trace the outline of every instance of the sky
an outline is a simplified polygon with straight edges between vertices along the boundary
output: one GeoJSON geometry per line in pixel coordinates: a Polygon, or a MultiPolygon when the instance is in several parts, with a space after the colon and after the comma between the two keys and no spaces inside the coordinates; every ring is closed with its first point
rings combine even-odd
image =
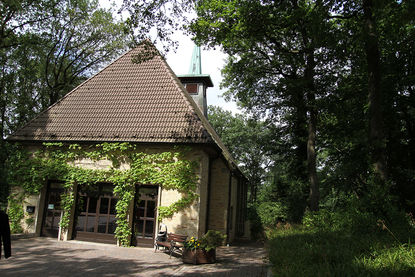
{"type": "MultiPolygon", "coordinates": [[[[227,102],[221,96],[225,90],[219,88],[222,78],[220,70],[222,69],[225,63],[226,55],[218,49],[214,50],[206,50],[201,47],[201,52],[202,74],[209,74],[215,87],[208,88],[207,93],[207,104],[212,105],[219,106],[234,113],[241,113],[234,101],[227,102]]],[[[187,74],[191,60],[194,44],[190,37],[186,36],[180,32],[177,32],[172,38],[179,43],[176,51],[169,51],[166,57],[167,62],[175,73],[176,75],[187,74]]],[[[116,7],[120,7],[122,3],[122,0],[99,0],[100,6],[106,8],[110,8],[114,3],[116,7]]],[[[119,14],[114,13],[114,17],[119,17],[119,14]]]]}

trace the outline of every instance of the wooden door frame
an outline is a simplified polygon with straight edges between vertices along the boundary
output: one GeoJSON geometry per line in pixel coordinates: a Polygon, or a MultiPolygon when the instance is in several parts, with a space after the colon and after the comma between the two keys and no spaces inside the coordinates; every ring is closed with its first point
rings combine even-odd
{"type": "MultiPolygon", "coordinates": [[[[119,199],[115,197],[112,189],[111,195],[107,194],[98,194],[97,198],[97,202],[95,210],[95,213],[89,213],[89,206],[90,200],[93,196],[88,194],[87,192],[80,192],[83,191],[79,189],[81,185],[78,185],[76,206],[78,207],[80,197],[85,196],[87,197],[86,212],[76,212],[76,222],[74,219],[74,224],[73,228],[75,232],[73,232],[73,238],[76,239],[79,234],[78,240],[86,240],[91,241],[112,243],[112,242],[116,243],[115,234],[108,234],[108,220],[111,215],[110,213],[111,209],[111,204],[114,199],[119,199]],[[98,232],[99,218],[101,215],[100,211],[101,201],[102,198],[107,198],[109,199],[107,212],[106,217],[107,217],[106,232],[102,233],[98,232]],[[87,232],[86,228],[88,217],[94,215],[95,217],[94,227],[94,232],[87,232]],[[81,215],[87,216],[83,227],[84,231],[77,231],[76,227],[78,223],[78,217],[81,215]]],[[[95,185],[101,186],[106,185],[114,186],[114,184],[110,183],[99,183],[95,185]]],[[[103,213],[102,216],[106,216],[103,213]]],[[[116,216],[116,214],[113,215],[116,216]]]]}
{"type": "MultiPolygon", "coordinates": [[[[151,241],[151,246],[153,246],[153,243],[156,235],[158,214],[157,210],[159,202],[159,198],[160,186],[156,185],[147,184],[147,185],[136,184],[135,187],[134,203],[133,208],[133,220],[131,226],[131,231],[132,235],[131,236],[130,245],[134,245],[134,240],[138,245],[137,236],[135,235],[136,217],[136,201],[139,201],[139,193],[140,187],[143,188],[154,188],[157,194],[155,198],[155,208],[156,210],[154,214],[154,220],[153,233],[151,241]]],[[[146,216],[147,206],[147,204],[144,213],[146,216]]],[[[145,234],[145,224],[144,222],[143,228],[145,234]]],[[[142,240],[148,240],[143,238],[142,240]]],[[[144,245],[139,245],[142,246],[146,246],[144,245]]]]}
{"type": "MultiPolygon", "coordinates": [[[[51,190],[51,184],[60,184],[61,186],[62,192],[64,192],[64,187],[62,186],[64,182],[60,181],[50,180],[48,180],[46,186],[46,190],[42,214],[42,218],[40,228],[40,236],[48,236],[44,234],[44,226],[46,222],[46,218],[48,213],[48,202],[51,190]]],[[[59,228],[58,230],[58,235],[56,238],[60,237],[59,236],[59,228]]]]}

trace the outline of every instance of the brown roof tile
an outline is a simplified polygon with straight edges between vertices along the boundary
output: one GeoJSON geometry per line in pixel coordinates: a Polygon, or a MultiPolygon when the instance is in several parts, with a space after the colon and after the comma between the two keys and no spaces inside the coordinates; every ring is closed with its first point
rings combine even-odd
{"type": "Polygon", "coordinates": [[[210,143],[219,139],[168,65],[153,46],[152,51],[157,54],[148,60],[138,63],[131,62],[134,57],[143,53],[148,43],[143,43],[136,48],[129,51],[98,73],[73,90],[48,109],[39,115],[22,128],[18,130],[7,139],[12,140],[51,141],[120,141],[143,142],[177,142],[210,143]]]}

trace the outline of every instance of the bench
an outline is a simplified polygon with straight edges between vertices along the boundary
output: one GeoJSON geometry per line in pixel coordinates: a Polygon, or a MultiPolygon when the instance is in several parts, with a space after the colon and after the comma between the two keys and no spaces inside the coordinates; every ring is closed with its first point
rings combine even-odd
{"type": "Polygon", "coordinates": [[[160,241],[156,240],[154,245],[155,247],[155,253],[159,248],[160,246],[164,247],[165,251],[168,248],[170,259],[173,252],[176,251],[180,253],[182,252],[182,249],[183,245],[187,238],[187,236],[178,234],[169,233],[168,232],[166,241],[160,241]]]}

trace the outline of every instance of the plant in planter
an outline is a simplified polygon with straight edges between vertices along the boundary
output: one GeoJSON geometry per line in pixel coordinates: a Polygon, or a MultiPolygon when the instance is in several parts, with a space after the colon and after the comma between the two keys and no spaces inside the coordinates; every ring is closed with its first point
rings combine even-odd
{"type": "Polygon", "coordinates": [[[216,262],[216,247],[223,245],[223,243],[226,237],[225,235],[218,231],[209,230],[202,238],[198,239],[192,238],[184,243],[184,248],[182,256],[184,263],[201,264],[212,263],[216,262]]]}

